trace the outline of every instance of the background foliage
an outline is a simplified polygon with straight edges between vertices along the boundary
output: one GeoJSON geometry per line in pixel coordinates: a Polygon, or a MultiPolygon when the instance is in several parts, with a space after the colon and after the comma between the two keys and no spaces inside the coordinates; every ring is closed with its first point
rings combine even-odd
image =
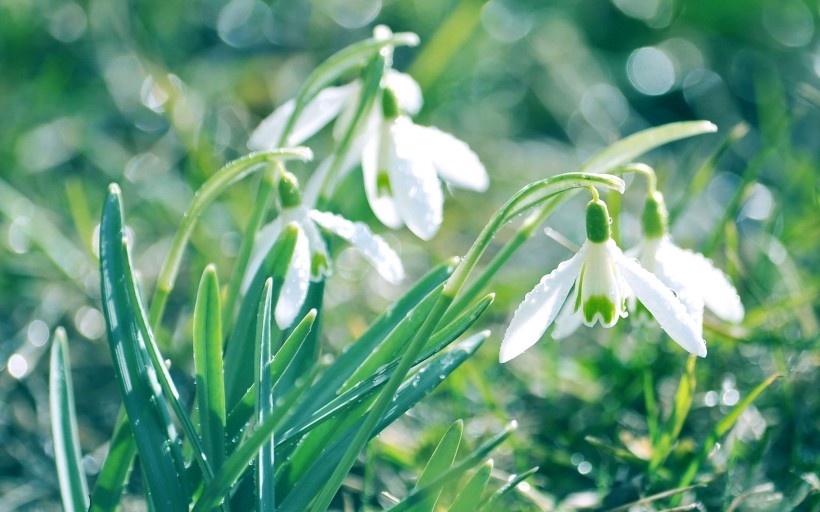
{"type": "MultiPolygon", "coordinates": [[[[420,34],[421,47],[397,50],[396,65],[421,83],[426,103],[417,121],[438,126],[469,142],[488,167],[493,185],[486,195],[457,192],[448,201],[443,229],[429,245],[404,232],[383,233],[399,249],[412,278],[453,254],[462,254],[492,213],[514,191],[529,181],[576,168],[590,154],[623,136],[653,125],[684,119],[709,119],[720,127],[719,134],[675,144],[644,159],[656,167],[674,219],[673,232],[680,245],[705,252],[733,277],[748,312],[742,326],[730,327],[707,319],[708,358],[698,362],[693,405],[668,464],[682,473],[699,444],[728,411],[774,371],[784,376],[758,398],[710,455],[699,476],[715,481],[696,494],[706,507],[783,510],[793,498],[813,492],[801,506],[818,507],[818,309],[820,217],[817,202],[820,126],[818,4],[794,0],[675,1],[671,0],[480,1],[231,1],[165,2],[9,0],[0,4],[0,225],[0,510],[56,508],[59,497],[48,424],[47,350],[55,327],[65,326],[69,338],[84,465],[93,483],[120,404],[104,336],[94,239],[107,183],[120,182],[128,209],[128,225],[143,286],[149,290],[192,193],[225,162],[243,154],[249,131],[276,105],[292,96],[314,65],[343,46],[369,36],[375,22],[420,34]]],[[[662,411],[669,411],[687,357],[652,329],[583,330],[561,344],[548,340],[507,366],[496,364],[498,341],[515,305],[536,280],[569,254],[565,248],[538,235],[491,286],[498,295],[488,314],[494,336],[437,393],[380,436],[372,449],[379,456],[370,491],[403,495],[452,421],[462,417],[467,440],[499,431],[511,417],[521,422],[516,435],[496,453],[497,467],[516,472],[540,465],[517,508],[549,509],[553,504],[623,503],[647,488],[646,474],[600,446],[625,446],[638,456],[648,441],[643,378],[648,374],[662,411]]],[[[233,188],[197,228],[166,318],[173,372],[182,393],[192,393],[190,328],[194,296],[203,267],[211,261],[228,276],[256,183],[250,179],[233,188]]],[[[402,291],[374,277],[357,254],[346,249],[335,256],[336,273],[327,288],[325,350],[332,355],[402,291]]],[[[365,203],[360,177],[352,176],[337,198],[337,208],[350,218],[377,224],[365,203]]],[[[548,224],[577,245],[582,239],[581,202],[569,202],[548,224]]],[[[627,192],[617,222],[625,247],[635,243],[641,196],[627,192]]],[[[308,167],[291,167],[305,178],[308,167]]]]}

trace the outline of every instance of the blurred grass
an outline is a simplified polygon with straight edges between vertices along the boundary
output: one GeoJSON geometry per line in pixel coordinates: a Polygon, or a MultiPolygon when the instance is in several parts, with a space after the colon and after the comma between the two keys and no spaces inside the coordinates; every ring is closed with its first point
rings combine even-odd
{"type": "MultiPolygon", "coordinates": [[[[0,510],[53,508],[60,498],[48,426],[47,343],[57,325],[67,328],[83,465],[93,486],[120,403],[104,341],[93,231],[109,181],[121,181],[129,212],[127,229],[143,289],[153,289],[157,270],[192,195],[224,163],[244,154],[248,131],[275,106],[291,96],[316,64],[346,44],[368,36],[375,22],[420,33],[421,48],[397,51],[396,64],[423,81],[426,104],[418,120],[452,132],[475,147],[490,171],[494,186],[486,196],[456,191],[448,200],[442,232],[424,246],[406,232],[388,233],[414,277],[451,255],[462,254],[496,207],[524,183],[576,167],[595,151],[641,128],[677,120],[708,119],[720,127],[719,135],[673,145],[648,156],[677,220],[672,231],[680,245],[705,251],[735,280],[748,313],[742,326],[726,326],[706,318],[710,355],[697,366],[691,407],[658,480],[649,482],[645,469],[586,439],[590,437],[643,458],[650,433],[643,375],[648,368],[661,419],[669,416],[686,358],[650,328],[632,325],[614,331],[584,330],[560,344],[547,339],[521,359],[502,367],[496,363],[499,336],[524,292],[567,253],[545,237],[535,237],[490,286],[497,295],[491,310],[493,337],[433,397],[379,437],[385,456],[375,461],[374,489],[403,497],[412,489],[406,474],[419,475],[439,439],[456,418],[465,418],[465,440],[499,431],[510,417],[521,423],[501,466],[522,472],[540,466],[532,482],[540,497],[505,496],[509,507],[537,509],[547,503],[578,503],[587,494],[612,507],[673,488],[717,424],[773,372],[784,375],[751,405],[699,469],[697,481],[708,485],[687,491],[710,508],[786,510],[794,496],[814,492],[803,505],[817,507],[818,428],[820,248],[818,116],[817,5],[796,0],[703,2],[578,0],[569,2],[505,1],[322,2],[200,1],[190,5],[164,1],[9,1],[0,5],[0,196],[0,366],[0,510]],[[742,121],[750,130],[711,161],[729,131],[742,121]]],[[[160,340],[170,345],[171,371],[184,400],[194,392],[190,327],[199,277],[206,263],[214,263],[228,279],[258,181],[241,182],[203,214],[167,309],[160,340]]],[[[327,287],[322,351],[336,353],[400,291],[369,275],[359,256],[347,250],[335,256],[336,274],[327,287]]],[[[335,204],[350,218],[376,223],[364,201],[360,178],[352,175],[335,204]]],[[[633,191],[624,196],[618,221],[625,246],[632,243],[642,198],[633,191]]],[[[581,241],[580,204],[569,203],[548,224],[576,243],[581,241]]],[[[317,150],[327,147],[327,137],[315,141],[317,150]]],[[[292,167],[305,176],[310,166],[292,167]]]]}

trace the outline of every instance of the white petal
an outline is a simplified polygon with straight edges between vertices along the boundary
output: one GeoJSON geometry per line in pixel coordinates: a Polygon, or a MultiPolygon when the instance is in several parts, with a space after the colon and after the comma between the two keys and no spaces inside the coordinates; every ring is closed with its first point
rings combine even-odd
{"type": "Polygon", "coordinates": [[[311,254],[307,237],[299,224],[297,224],[298,234],[293,254],[274,312],[275,319],[280,329],[286,329],[291,325],[305,301],[310,281],[311,254]]]}
{"type": "Polygon", "coordinates": [[[317,224],[347,241],[362,252],[365,258],[372,264],[386,281],[396,284],[404,278],[404,271],[401,261],[398,256],[382,237],[373,234],[367,226],[360,222],[353,222],[335,214],[313,210],[309,215],[317,224]]]}
{"type": "Polygon", "coordinates": [[[295,106],[295,101],[291,99],[275,109],[273,113],[266,117],[252,133],[249,138],[248,147],[253,150],[267,150],[276,148],[285,126],[293,111],[295,106]]]}
{"type": "Polygon", "coordinates": [[[341,140],[345,133],[349,128],[357,110],[360,99],[361,85],[361,81],[357,80],[351,83],[351,85],[355,85],[355,90],[350,94],[349,99],[345,104],[338,116],[337,120],[333,127],[332,135],[335,140],[341,140]]]}
{"type": "MultiPolygon", "coordinates": [[[[337,116],[348,101],[355,96],[360,87],[357,82],[338,87],[328,87],[320,91],[304,108],[300,114],[287,140],[281,146],[292,146],[300,144],[317,132],[331,120],[337,116]]],[[[279,140],[286,125],[295,107],[295,100],[290,100],[279,107],[258,126],[251,135],[248,145],[251,149],[273,149],[278,147],[279,140]]]]}
{"type": "Polygon", "coordinates": [[[313,100],[308,103],[300,114],[298,119],[288,139],[289,145],[298,145],[309,138],[330,122],[333,118],[337,117],[347,103],[354,102],[361,87],[357,81],[338,87],[328,87],[320,91],[313,100]]]}
{"type": "Polygon", "coordinates": [[[577,299],[577,287],[575,287],[570,297],[564,304],[554,321],[555,325],[551,335],[553,339],[558,340],[566,338],[575,332],[583,323],[583,316],[581,312],[575,310],[574,305],[577,299]]]}
{"type": "Polygon", "coordinates": [[[682,249],[670,243],[665,252],[668,259],[666,266],[675,266],[688,277],[701,295],[704,304],[721,319],[736,323],[742,321],[744,314],[744,308],[736,290],[732,285],[725,273],[715,267],[712,262],[701,254],[682,249]]]}
{"type": "Polygon", "coordinates": [[[303,204],[313,207],[315,205],[322,187],[327,179],[330,168],[335,156],[331,155],[322,161],[316,169],[311,175],[304,189],[303,196],[303,204]]]}
{"type": "Polygon", "coordinates": [[[585,257],[585,251],[583,247],[577,254],[570,259],[563,262],[548,275],[543,277],[537,286],[525,296],[524,300],[517,309],[503,339],[500,350],[499,361],[504,363],[518,356],[537,342],[555,318],[566,298],[579,272],[585,257]]]}
{"type": "Polygon", "coordinates": [[[705,357],[707,352],[705,343],[700,335],[701,327],[688,313],[685,307],[665,285],[655,276],[641,267],[637,261],[626,258],[618,248],[613,246],[612,257],[616,267],[636,296],[673,340],[689,352],[700,357],[705,357]]]}
{"type": "Polygon", "coordinates": [[[412,123],[406,118],[400,118],[392,124],[391,131],[393,142],[389,156],[388,170],[393,194],[398,212],[404,222],[411,231],[423,240],[428,240],[434,236],[442,222],[443,206],[443,195],[440,182],[431,161],[423,155],[422,149],[419,145],[421,141],[414,137],[415,133],[412,123]]]}
{"type": "MultiPolygon", "coordinates": [[[[311,267],[313,262],[312,258],[319,255],[324,259],[325,263],[329,263],[329,256],[325,242],[321,234],[312,220],[309,216],[309,212],[306,207],[302,206],[298,209],[301,217],[300,226],[304,231],[307,238],[310,250],[311,260],[311,267]]],[[[318,273],[311,272],[311,278],[318,281],[325,273],[328,269],[326,267],[317,269],[318,273]]]]}
{"type": "Polygon", "coordinates": [[[423,148],[430,156],[441,178],[450,183],[459,187],[482,192],[488,189],[489,180],[486,170],[476,154],[470,148],[466,143],[445,132],[433,127],[427,127],[415,126],[420,133],[417,135],[425,141],[423,148]]]}
{"type": "Polygon", "coordinates": [[[244,293],[248,288],[253,278],[256,274],[271,249],[281,233],[282,227],[281,220],[278,218],[273,221],[262,228],[256,235],[250,257],[248,266],[242,281],[241,290],[244,293]]]}
{"type": "Polygon", "coordinates": [[[395,93],[399,106],[403,113],[412,116],[416,115],[421,109],[423,102],[422,94],[420,86],[410,75],[396,71],[391,69],[387,71],[385,79],[386,85],[395,93]]]}
{"type": "Polygon", "coordinates": [[[366,141],[362,153],[362,166],[364,185],[367,198],[371,208],[378,219],[386,226],[395,229],[401,227],[402,221],[399,215],[394,201],[391,195],[380,193],[377,186],[379,158],[379,148],[381,140],[381,136],[373,137],[366,141]]]}

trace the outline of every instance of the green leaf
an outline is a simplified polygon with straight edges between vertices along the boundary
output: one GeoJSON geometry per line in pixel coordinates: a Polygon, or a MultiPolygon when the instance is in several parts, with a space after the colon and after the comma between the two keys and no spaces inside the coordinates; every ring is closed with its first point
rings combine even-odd
{"type": "Polygon", "coordinates": [[[119,187],[111,185],[104,207],[100,230],[100,255],[103,308],[115,373],[145,474],[151,501],[156,507],[169,511],[187,511],[190,498],[184,476],[185,470],[180,443],[170,417],[166,397],[156,385],[157,378],[136,318],[139,313],[138,305],[133,303],[127,285],[133,276],[126,276],[127,265],[119,187]]]}
{"type": "Polygon", "coordinates": [[[523,481],[537,472],[539,468],[535,467],[512,477],[500,488],[485,501],[480,510],[483,511],[493,511],[498,510],[497,505],[502,498],[517,487],[523,481]]]}
{"type": "MultiPolygon", "coordinates": [[[[293,330],[274,357],[270,365],[270,372],[272,384],[272,391],[275,395],[281,378],[285,371],[292,363],[293,357],[308,336],[316,316],[316,310],[311,310],[293,330]]],[[[252,416],[256,401],[256,383],[246,393],[230,413],[228,417],[227,426],[228,440],[237,439],[241,435],[241,430],[252,416]]],[[[233,443],[229,446],[233,449],[233,443]]]]}
{"type": "Polygon", "coordinates": [[[88,512],[112,512],[117,510],[124,486],[136,455],[136,444],[124,408],[120,407],[113,434],[109,443],[109,450],[96,481],[93,493],[91,497],[91,505],[88,512]]]}
{"type": "Polygon", "coordinates": [[[293,225],[287,225],[283,230],[279,238],[269,252],[246,292],[241,305],[236,322],[225,349],[224,361],[226,406],[228,410],[232,410],[251,386],[253,382],[253,373],[247,370],[253,366],[256,341],[256,318],[263,287],[268,277],[273,277],[273,287],[272,291],[274,302],[278,297],[287,267],[290,265],[299,231],[293,225]]]}
{"type": "Polygon", "coordinates": [[[314,412],[329,402],[343,385],[404,318],[413,311],[421,300],[452,274],[455,261],[449,261],[434,268],[419,280],[404,296],[391,306],[377,319],[358,340],[348,345],[346,349],[319,378],[317,382],[306,392],[304,397],[285,425],[289,429],[298,422],[304,421],[314,412]]]}
{"type": "MultiPolygon", "coordinates": [[[[284,493],[308,471],[319,453],[341,436],[346,430],[364,414],[371,405],[372,392],[385,383],[393,374],[398,366],[402,353],[393,354],[393,360],[385,359],[379,361],[370,377],[349,386],[346,391],[315,414],[301,426],[292,428],[281,437],[286,440],[297,439],[304,431],[309,431],[307,436],[301,440],[293,453],[285,453],[289,463],[280,471],[279,484],[284,493]]],[[[471,326],[492,302],[493,296],[488,296],[478,302],[466,312],[446,327],[432,336],[422,352],[412,364],[417,364],[437,353],[456,339],[471,326]]],[[[415,327],[401,337],[402,346],[415,331],[415,327]]],[[[427,313],[422,308],[416,315],[415,309],[413,315],[424,317],[427,313]]],[[[401,322],[395,331],[400,330],[401,322]]]]}
{"type": "Polygon", "coordinates": [[[706,133],[712,133],[718,130],[713,123],[706,121],[689,121],[672,123],[647,129],[626,137],[616,142],[594,155],[579,168],[578,172],[599,173],[606,172],[617,167],[630,162],[637,157],[653,149],[670,142],[706,133]]]}
{"type": "MultiPolygon", "coordinates": [[[[691,484],[697,474],[697,472],[701,465],[708,457],[718,440],[727,433],[732,428],[746,408],[753,403],[756,398],[764,391],[776,380],[782,376],[776,372],[770,376],[755,388],[746,396],[716,425],[703,442],[700,448],[698,455],[694,457],[679,481],[678,487],[685,487],[691,484]]],[[[680,501],[679,496],[673,501],[673,505],[680,501]]]]}
{"type": "MultiPolygon", "coordinates": [[[[270,368],[270,362],[272,355],[271,328],[272,294],[273,279],[269,278],[266,282],[258,309],[257,336],[258,340],[255,361],[255,385],[257,389],[256,400],[256,422],[261,425],[266,419],[273,416],[274,401],[270,368]]],[[[269,439],[259,450],[255,465],[257,501],[256,509],[260,512],[272,512],[275,508],[274,455],[274,446],[273,439],[269,439]]]]}
{"type": "Polygon", "coordinates": [[[196,378],[196,402],[199,410],[200,426],[204,452],[214,471],[218,470],[225,458],[225,425],[226,421],[222,351],[221,309],[219,295],[219,286],[215,266],[208,265],[202,275],[195,304],[193,322],[193,349],[196,378]]]}
{"type": "Polygon", "coordinates": [[[51,353],[49,383],[49,397],[54,454],[61,494],[63,509],[68,512],[87,510],[89,505],[88,485],[82,466],[82,455],[78,436],[74,402],[73,389],[70,372],[68,347],[65,330],[60,326],[55,332],[51,353]]]}
{"type": "MultiPolygon", "coordinates": [[[[411,377],[404,382],[370,434],[370,438],[375,436],[427,395],[461,364],[475,353],[479,346],[490,333],[485,331],[473,336],[433,358],[411,377]]],[[[279,507],[279,512],[304,512],[317,495],[318,491],[325,485],[349,446],[365,422],[366,418],[360,418],[353,426],[349,428],[339,440],[328,446],[315,461],[310,469],[293,487],[279,507]]]]}
{"type": "Polygon", "coordinates": [[[517,422],[513,421],[500,432],[484,443],[466,457],[450,468],[424,487],[413,491],[408,497],[390,510],[394,512],[400,512],[406,510],[425,499],[432,493],[437,493],[443,486],[448,485],[463,477],[465,473],[483,462],[495,448],[508,438],[517,427],[517,422]]]}
{"type": "MultiPolygon", "coordinates": [[[[429,485],[444,474],[453,465],[460,443],[463,430],[463,420],[457,420],[447,431],[438,444],[414,488],[414,493],[429,485]]],[[[439,489],[431,488],[426,498],[415,505],[410,509],[417,512],[433,511],[440,495],[441,487],[439,489]]]]}
{"type": "Polygon", "coordinates": [[[488,483],[493,466],[493,462],[491,458],[479,468],[458,493],[453,502],[448,509],[448,512],[475,512],[477,509],[484,491],[488,483]]]}
{"type": "Polygon", "coordinates": [[[687,362],[686,371],[682,376],[676,393],[671,414],[660,433],[658,442],[653,446],[652,455],[648,471],[653,472],[663,464],[669,454],[674,443],[677,439],[690,409],[695,387],[695,371],[696,356],[690,356],[687,362]]]}

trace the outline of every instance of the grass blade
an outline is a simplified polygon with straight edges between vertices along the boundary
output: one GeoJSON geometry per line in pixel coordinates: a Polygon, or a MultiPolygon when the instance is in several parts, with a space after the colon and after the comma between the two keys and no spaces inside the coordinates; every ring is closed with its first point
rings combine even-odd
{"type": "MultiPolygon", "coordinates": [[[[272,291],[273,281],[270,277],[265,284],[262,299],[259,305],[257,327],[257,333],[258,341],[255,360],[255,384],[257,389],[256,400],[256,420],[260,425],[268,418],[273,416],[274,402],[270,369],[270,361],[272,356],[271,327],[272,299],[272,291]]],[[[272,512],[275,508],[274,461],[274,445],[272,436],[259,450],[255,466],[257,501],[257,512],[272,512]]]]}
{"type": "Polygon", "coordinates": [[[487,486],[493,466],[493,462],[491,458],[485,464],[481,466],[458,493],[453,502],[448,509],[448,512],[474,512],[477,510],[481,497],[487,486]]]}
{"type": "MultiPolygon", "coordinates": [[[[745,409],[754,402],[754,400],[774,382],[782,376],[776,373],[770,376],[755,388],[734,407],[713,429],[701,445],[699,454],[691,462],[681,477],[677,487],[685,487],[690,485],[694,479],[700,466],[708,457],[718,440],[727,433],[737,421],[745,409]]],[[[676,506],[680,502],[680,497],[675,497],[672,501],[672,506],[676,506]]]]}
{"type": "Polygon", "coordinates": [[[480,510],[485,511],[492,511],[497,510],[497,504],[504,496],[516,488],[524,480],[538,471],[539,467],[535,467],[512,477],[500,488],[488,498],[480,510]]]}
{"type": "MultiPolygon", "coordinates": [[[[431,484],[451,467],[455,459],[460,443],[463,431],[463,420],[458,420],[449,428],[442,438],[431,456],[414,489],[415,492],[431,484]]],[[[431,489],[425,499],[415,505],[411,510],[419,512],[426,511],[433,511],[440,495],[441,487],[437,490],[431,489]]]]}
{"type": "Polygon", "coordinates": [[[717,131],[717,127],[709,121],[688,121],[671,123],[647,129],[626,137],[616,142],[594,155],[579,168],[577,172],[599,173],[604,172],[630,162],[635,158],[653,149],[670,142],[693,136],[717,131]]]}
{"type": "Polygon", "coordinates": [[[256,318],[264,284],[268,277],[273,277],[272,295],[275,303],[284,278],[285,272],[291,261],[298,234],[296,226],[288,225],[283,230],[281,235],[271,249],[248,289],[242,302],[238,317],[225,350],[224,360],[226,405],[228,410],[232,410],[251,386],[253,382],[253,373],[246,370],[253,367],[256,341],[256,318]]]}
{"type": "Polygon", "coordinates": [[[57,470],[63,507],[68,512],[87,510],[89,505],[88,485],[82,466],[82,455],[78,436],[72,384],[69,363],[68,347],[65,330],[60,326],[55,332],[51,353],[49,381],[49,398],[55,461],[57,470]]]}
{"type": "Polygon", "coordinates": [[[306,393],[299,407],[291,416],[294,421],[303,420],[329,401],[351,376],[394,329],[418,304],[421,300],[451,275],[456,262],[451,260],[434,268],[419,280],[410,290],[375,321],[360,338],[353,343],[334,361],[332,365],[306,393]]]}
{"type": "MultiPolygon", "coordinates": [[[[270,370],[272,385],[272,392],[275,394],[282,376],[291,363],[294,355],[307,338],[316,317],[316,310],[311,310],[294,329],[274,357],[270,365],[270,370]]],[[[253,414],[256,398],[256,383],[246,393],[228,416],[227,424],[228,440],[240,438],[241,431],[253,414]]]]}
{"type": "Polygon", "coordinates": [[[653,472],[661,466],[668,456],[675,441],[678,437],[690,409],[695,387],[695,371],[696,356],[690,356],[687,362],[686,370],[682,376],[675,397],[672,412],[660,433],[658,442],[653,446],[652,455],[649,466],[649,471],[653,472]]]}
{"type": "Polygon", "coordinates": [[[112,437],[109,443],[109,450],[95,484],[89,512],[112,512],[117,510],[124,486],[136,455],[136,444],[124,408],[121,406],[112,437]]]}
{"type": "Polygon", "coordinates": [[[155,506],[168,511],[187,511],[190,498],[184,476],[184,464],[179,440],[170,417],[165,395],[156,388],[157,377],[149,358],[143,337],[137,324],[138,306],[133,303],[127,287],[128,280],[121,205],[119,188],[112,184],[104,205],[100,231],[100,255],[103,308],[115,372],[145,473],[150,494],[155,506]]]}
{"type": "MultiPolygon", "coordinates": [[[[410,378],[405,380],[387,409],[370,434],[371,439],[379,433],[427,395],[467,359],[472,356],[481,344],[489,335],[488,330],[470,337],[456,346],[432,359],[410,378]]],[[[310,470],[293,487],[279,507],[279,512],[301,512],[306,511],[326,483],[364,423],[366,418],[361,418],[335,442],[326,448],[315,461],[310,470]]]]}
{"type": "Polygon", "coordinates": [[[513,421],[506,426],[503,430],[484,443],[462,460],[440,475],[434,480],[424,487],[413,491],[407,498],[394,507],[390,509],[393,512],[399,512],[410,509],[410,507],[423,500],[432,493],[436,493],[444,486],[461,478],[465,473],[485,460],[496,447],[506,440],[517,427],[517,422],[513,421]]]}
{"type": "Polygon", "coordinates": [[[196,380],[196,402],[199,410],[200,426],[204,453],[213,470],[217,471],[225,460],[225,425],[226,421],[222,351],[221,309],[219,295],[219,286],[215,266],[209,265],[205,270],[200,282],[194,311],[193,346],[196,380]]]}

